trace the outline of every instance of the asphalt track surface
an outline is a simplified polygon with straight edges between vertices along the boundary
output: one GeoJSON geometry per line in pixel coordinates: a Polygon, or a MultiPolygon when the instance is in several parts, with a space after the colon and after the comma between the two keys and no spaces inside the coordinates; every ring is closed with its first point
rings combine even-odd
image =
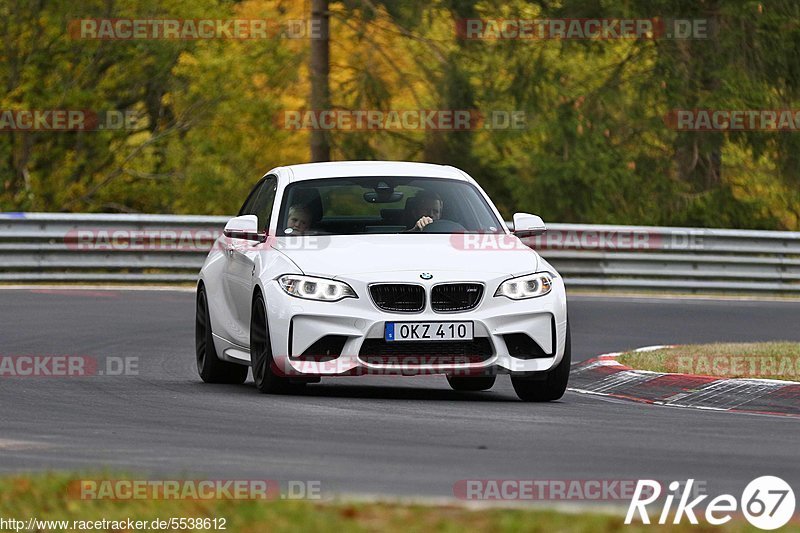
{"type": "MultiPolygon", "coordinates": [[[[129,472],[144,478],[320,480],[323,494],[360,494],[453,497],[453,484],[462,479],[517,479],[600,480],[652,478],[665,481],[693,478],[705,482],[709,494],[740,493],[749,480],[762,475],[780,475],[797,490],[800,485],[800,420],[771,416],[713,412],[643,405],[568,392],[560,402],[532,405],[517,401],[508,377],[503,375],[489,393],[451,392],[443,376],[332,378],[310,386],[303,395],[286,397],[257,394],[251,380],[240,386],[202,384],[196,374],[193,351],[194,295],[188,291],[42,290],[0,290],[0,355],[86,355],[96,357],[138,357],[138,376],[0,378],[0,473],[52,470],[129,472]]],[[[721,341],[800,340],[800,302],[732,301],[571,296],[569,300],[575,362],[605,352],[655,344],[721,341]]]]}

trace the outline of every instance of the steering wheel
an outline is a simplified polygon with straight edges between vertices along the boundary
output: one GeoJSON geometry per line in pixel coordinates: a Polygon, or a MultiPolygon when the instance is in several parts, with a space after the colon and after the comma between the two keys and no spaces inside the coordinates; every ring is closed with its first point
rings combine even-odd
{"type": "Polygon", "coordinates": [[[459,223],[449,220],[443,220],[439,219],[425,226],[422,230],[422,232],[439,233],[454,233],[467,231],[465,227],[459,223]]]}

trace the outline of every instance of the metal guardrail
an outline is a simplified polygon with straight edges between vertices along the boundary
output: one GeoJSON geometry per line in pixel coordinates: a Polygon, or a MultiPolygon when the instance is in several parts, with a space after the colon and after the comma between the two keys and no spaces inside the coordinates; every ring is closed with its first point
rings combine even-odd
{"type": "Polygon", "coordinates": [[[207,254],[229,217],[201,216],[102,214],[0,213],[0,282],[191,282],[197,280],[197,274],[207,254]]]}
{"type": "MultiPolygon", "coordinates": [[[[598,289],[639,289],[705,292],[714,291],[800,293],[800,232],[567,224],[550,224],[545,235],[526,239],[526,243],[539,251],[565,278],[567,286],[598,289]]],[[[25,213],[0,213],[0,282],[192,282],[228,217],[204,216],[25,213]]]]}

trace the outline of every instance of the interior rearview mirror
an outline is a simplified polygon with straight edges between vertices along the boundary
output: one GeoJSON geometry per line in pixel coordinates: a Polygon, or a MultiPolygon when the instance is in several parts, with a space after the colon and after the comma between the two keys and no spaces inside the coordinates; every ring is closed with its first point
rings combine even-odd
{"type": "Polygon", "coordinates": [[[384,191],[378,190],[375,192],[366,192],[363,196],[365,201],[369,203],[395,203],[400,201],[404,197],[404,193],[399,191],[396,192],[392,191],[384,191]]]}

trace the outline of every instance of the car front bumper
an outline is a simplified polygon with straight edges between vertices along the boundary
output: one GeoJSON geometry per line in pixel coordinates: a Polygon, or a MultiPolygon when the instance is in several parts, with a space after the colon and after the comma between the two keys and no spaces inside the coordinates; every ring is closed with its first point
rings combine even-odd
{"type": "MultiPolygon", "coordinates": [[[[429,307],[418,313],[394,313],[380,310],[369,297],[366,286],[373,280],[346,280],[356,291],[360,298],[349,298],[336,302],[321,302],[302,299],[286,294],[273,279],[262,286],[267,306],[267,314],[273,357],[278,372],[291,376],[383,375],[390,374],[414,375],[421,374],[481,375],[499,373],[525,374],[546,372],[559,364],[564,354],[567,325],[566,295],[562,277],[555,276],[551,292],[544,296],[518,301],[493,296],[499,282],[495,280],[486,283],[481,303],[474,309],[466,312],[446,313],[433,312],[429,307]],[[446,361],[417,354],[402,357],[399,361],[380,363],[365,361],[367,354],[360,354],[365,339],[384,339],[385,322],[410,322],[473,321],[474,337],[489,339],[493,353],[479,361],[460,359],[446,361]],[[525,333],[539,345],[547,357],[521,358],[510,355],[503,335],[525,333]],[[321,338],[328,335],[344,336],[346,340],[339,356],[324,360],[302,356],[303,352],[321,338]]],[[[435,279],[453,281],[476,281],[463,273],[435,273],[435,279]]],[[[408,282],[393,278],[392,282],[408,282]]]]}

